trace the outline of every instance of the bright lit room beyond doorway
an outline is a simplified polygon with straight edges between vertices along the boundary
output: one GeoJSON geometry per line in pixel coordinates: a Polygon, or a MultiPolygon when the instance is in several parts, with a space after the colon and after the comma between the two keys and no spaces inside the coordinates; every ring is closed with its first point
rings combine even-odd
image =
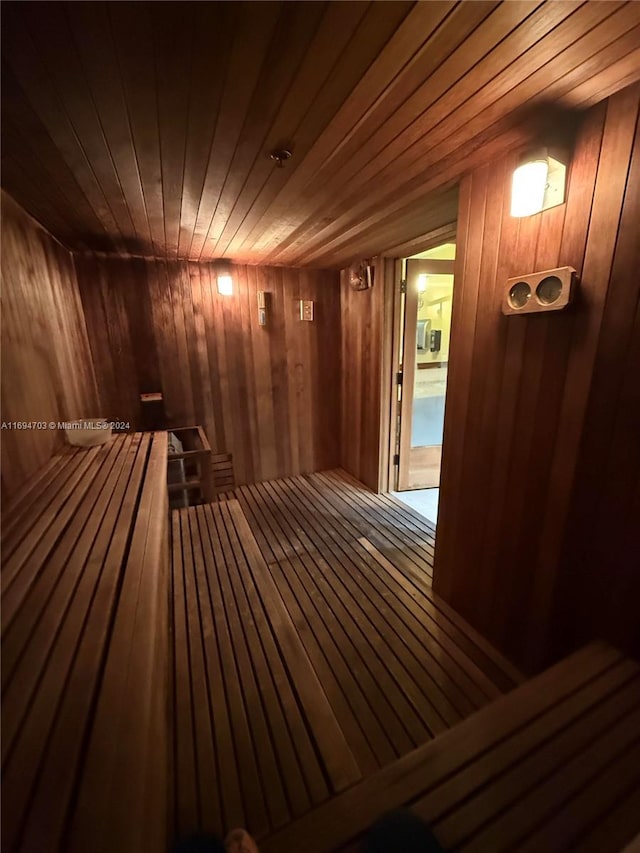
{"type": "Polygon", "coordinates": [[[400,348],[398,442],[398,463],[395,495],[436,526],[438,511],[439,487],[450,340],[454,275],[455,244],[451,242],[414,255],[403,262],[403,295],[400,314],[401,336],[400,348]]]}

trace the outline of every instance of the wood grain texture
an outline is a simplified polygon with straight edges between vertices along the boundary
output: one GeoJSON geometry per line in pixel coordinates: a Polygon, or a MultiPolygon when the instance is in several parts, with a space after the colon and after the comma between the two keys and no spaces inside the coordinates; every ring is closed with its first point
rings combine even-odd
{"type": "MultiPolygon", "coordinates": [[[[72,256],[43,230],[3,192],[2,197],[2,421],[7,422],[55,422],[84,417],[100,417],[94,372],[72,256]]],[[[60,431],[46,428],[25,430],[4,429],[2,435],[2,497],[7,501],[24,482],[47,461],[63,442],[60,431]]]]}
{"type": "Polygon", "coordinates": [[[117,435],[108,444],[88,449],[66,447],[11,503],[3,527],[2,604],[2,772],[7,784],[2,787],[3,848],[9,851],[61,850],[161,850],[167,847],[168,756],[168,508],[166,478],[167,433],[117,435]]]}
{"type": "Polygon", "coordinates": [[[256,2],[70,3],[8,3],[3,18],[3,186],[68,247],[177,259],[204,260],[224,256],[249,263],[340,268],[359,257],[381,254],[455,220],[456,186],[462,175],[526,140],[550,103],[570,110],[590,105],[639,78],[640,4],[632,2],[508,0],[333,2],[256,2]],[[268,156],[271,149],[290,147],[294,158],[281,170],[268,156]]]}
{"type": "Polygon", "coordinates": [[[566,204],[520,221],[509,217],[509,183],[517,152],[468,176],[462,183],[451,347],[434,586],[439,593],[522,667],[533,670],[587,639],[602,635],[629,647],[637,637],[637,522],[638,457],[637,337],[638,275],[637,121],[640,90],[636,84],[586,113],[577,134],[566,204]],[[569,264],[578,270],[582,280],[577,305],[555,316],[504,317],[499,310],[503,284],[509,276],[569,264]]]}
{"type": "MultiPolygon", "coordinates": [[[[172,512],[173,664],[175,675],[175,796],[176,836],[198,829],[223,834],[227,826],[244,825],[259,839],[284,826],[442,732],[520,683],[520,676],[441,601],[429,588],[434,529],[411,509],[385,495],[376,495],[341,470],[239,486],[226,501],[172,512]]],[[[286,845],[281,850],[298,850],[305,845],[286,845]]]]}
{"type": "Polygon", "coordinates": [[[638,833],[640,800],[637,728],[639,721],[640,675],[638,664],[602,643],[594,643],[477,712],[472,717],[359,782],[355,786],[265,839],[260,848],[266,853],[304,848],[313,853],[335,850],[354,853],[364,847],[370,826],[385,812],[405,807],[423,819],[443,849],[493,853],[497,851],[546,849],[555,852],[619,850],[638,833]]]}
{"type": "Polygon", "coordinates": [[[76,257],[81,294],[105,410],[135,426],[141,419],[139,394],[162,391],[169,427],[202,424],[214,453],[232,453],[235,482],[244,483],[332,467],[339,463],[340,397],[340,292],[336,272],[232,266],[234,293],[229,297],[218,295],[216,269],[212,264],[112,258],[94,255],[76,257]],[[314,322],[300,321],[299,299],[314,300],[314,322]],[[257,291],[266,292],[267,326],[258,325],[257,291]]]}
{"type": "Polygon", "coordinates": [[[341,322],[342,326],[341,419],[340,466],[371,488],[378,492],[381,476],[380,451],[382,431],[381,420],[382,361],[383,357],[383,311],[386,277],[384,259],[375,264],[375,284],[370,290],[354,291],[349,284],[347,271],[341,272],[341,322]]]}

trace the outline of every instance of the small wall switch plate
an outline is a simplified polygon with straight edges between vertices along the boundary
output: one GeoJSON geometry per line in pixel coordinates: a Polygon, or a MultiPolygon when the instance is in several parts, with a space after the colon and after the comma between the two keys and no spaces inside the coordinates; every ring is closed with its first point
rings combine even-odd
{"type": "Polygon", "coordinates": [[[266,296],[264,291],[257,291],[257,301],[259,309],[266,309],[266,296]]]}
{"type": "Polygon", "coordinates": [[[300,300],[300,319],[304,321],[314,321],[314,302],[310,300],[300,300]]]}
{"type": "Polygon", "coordinates": [[[258,311],[258,321],[260,326],[266,326],[266,312],[265,308],[259,308],[258,311]]]}

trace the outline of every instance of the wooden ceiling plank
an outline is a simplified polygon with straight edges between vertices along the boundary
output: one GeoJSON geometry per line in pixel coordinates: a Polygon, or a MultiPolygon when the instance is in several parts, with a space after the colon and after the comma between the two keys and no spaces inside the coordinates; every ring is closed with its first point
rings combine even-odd
{"type": "MultiPolygon", "coordinates": [[[[330,174],[321,169],[312,183],[304,191],[312,206],[318,197],[324,200],[333,196],[336,190],[357,177],[363,184],[367,178],[366,170],[374,174],[379,170],[379,161],[389,162],[452,111],[451,101],[459,103],[483,85],[483,76],[477,65],[488,54],[502,71],[519,55],[525,36],[518,28],[540,5],[539,0],[500,4],[489,16],[480,3],[460,6],[461,20],[453,13],[438,32],[428,56],[434,63],[426,66],[421,81],[411,80],[407,90],[396,95],[392,90],[379,109],[373,112],[339,165],[333,167],[330,174]],[[510,41],[505,37],[517,29],[517,38],[510,41]],[[478,10],[484,13],[484,20],[477,21],[478,10]],[[446,97],[452,91],[453,97],[446,97]]],[[[536,28],[553,26],[555,15],[547,10],[536,28]]],[[[573,4],[567,3],[562,9],[570,10],[573,4]]]]}
{"type": "MultiPolygon", "coordinates": [[[[24,24],[22,15],[25,3],[6,6],[3,12],[3,57],[19,82],[29,103],[42,122],[52,143],[58,150],[77,180],[84,194],[106,232],[113,235],[114,248],[122,247],[122,237],[118,224],[86,153],[82,147],[64,107],[53,84],[51,77],[41,62],[39,54],[24,24]]],[[[6,99],[3,105],[7,110],[6,99]]],[[[46,140],[38,144],[47,144],[46,140]]]]}
{"type": "Polygon", "coordinates": [[[613,64],[578,85],[562,97],[562,102],[576,109],[585,109],[615,92],[632,84],[640,79],[640,27],[636,27],[629,35],[629,39],[625,38],[625,42],[632,45],[634,34],[637,45],[613,64]]]}
{"type": "Polygon", "coordinates": [[[168,258],[178,258],[181,213],[183,205],[184,174],[187,139],[187,127],[191,93],[190,88],[191,69],[193,58],[195,11],[193,4],[170,4],[163,15],[151,15],[152,36],[154,48],[156,83],[158,102],[158,121],[165,228],[165,250],[168,258]]]}
{"type": "Polygon", "coordinates": [[[444,223],[456,222],[458,212],[457,189],[453,188],[448,194],[446,204],[437,203],[430,199],[423,205],[413,207],[411,211],[399,218],[391,220],[385,224],[384,231],[377,227],[359,235],[356,241],[338,251],[319,257],[315,263],[320,267],[343,268],[364,258],[379,256],[383,254],[382,246],[398,245],[425,233],[442,227],[444,223]]]}
{"type": "MultiPolygon", "coordinates": [[[[495,125],[458,148],[454,153],[446,153],[443,159],[432,166],[424,179],[413,182],[405,193],[385,205],[377,204],[370,208],[368,214],[356,219],[350,228],[345,228],[340,238],[327,245],[327,256],[323,256],[323,261],[332,252],[331,258],[351,257],[355,252],[349,254],[349,249],[358,245],[358,235],[362,230],[382,221],[392,215],[402,215],[403,211],[413,205],[422,206],[428,209],[432,195],[448,183],[454,185],[465,171],[477,168],[490,160],[500,156],[504,151],[520,147],[531,138],[531,129],[526,126],[510,128],[508,123],[503,122],[495,125]]],[[[335,267],[337,262],[332,260],[330,266],[335,267]]],[[[385,236],[381,234],[381,240],[386,240],[385,236]]],[[[408,239],[413,235],[407,234],[408,239]]]]}
{"type": "MultiPolygon", "coordinates": [[[[493,96],[498,104],[498,109],[505,113],[517,107],[522,101],[522,85],[531,82],[532,74],[540,70],[540,65],[570,48],[575,39],[575,31],[570,18],[559,26],[535,48],[516,60],[484,88],[479,96],[471,101],[458,104],[457,108],[435,127],[428,128],[428,135],[416,141],[395,159],[391,158],[384,169],[372,174],[369,167],[348,185],[350,189],[364,197],[367,191],[367,184],[362,184],[357,191],[360,181],[366,176],[379,185],[385,185],[390,179],[389,174],[407,176],[407,170],[411,170],[412,178],[417,174],[417,164],[423,161],[427,148],[430,156],[437,145],[450,139],[454,131],[462,129],[466,137],[470,135],[468,131],[470,119],[480,115],[479,124],[489,125],[481,119],[488,116],[486,112],[493,96]]],[[[597,7],[589,8],[588,24],[593,25],[594,21],[602,23],[602,17],[619,8],[621,4],[598,4],[597,7]]],[[[349,208],[349,201],[342,198],[336,200],[344,210],[349,208]]],[[[281,258],[277,255],[270,259],[286,263],[286,255],[281,258]]],[[[306,231],[304,243],[309,247],[311,235],[306,231]]]]}
{"type": "Polygon", "coordinates": [[[421,55],[443,19],[454,6],[449,2],[416,3],[407,15],[409,4],[375,2],[355,35],[350,49],[336,70],[337,84],[347,93],[333,117],[293,171],[275,203],[270,206],[265,217],[257,222],[247,239],[247,244],[255,248],[264,249],[269,245],[264,238],[277,241],[282,237],[280,233],[271,234],[268,224],[279,221],[288,214],[292,216],[296,201],[313,175],[334,155],[371,111],[390,85],[402,76],[404,66],[412,63],[417,54],[421,55]],[[357,62],[361,63],[359,76],[352,77],[352,67],[357,68],[357,62]],[[405,16],[403,20],[391,17],[390,10],[397,16],[405,16]]]}
{"type": "Polygon", "coordinates": [[[69,245],[109,251],[204,259],[216,254],[261,263],[331,265],[419,237],[437,218],[450,216],[443,198],[468,167],[506,144],[526,144],[546,101],[569,109],[584,108],[638,78],[640,43],[640,3],[600,2],[466,2],[381,2],[365,3],[23,3],[7,4],[4,10],[4,181],[20,203],[69,245]],[[275,170],[265,154],[277,144],[296,146],[296,158],[287,169],[275,170]]]}
{"type": "Polygon", "coordinates": [[[159,257],[164,256],[165,237],[164,222],[164,208],[159,140],[158,115],[155,87],[155,72],[148,4],[137,2],[133,3],[112,3],[108,5],[111,38],[115,47],[118,72],[122,82],[127,117],[131,130],[134,152],[140,178],[153,249],[152,254],[159,257]]]}
{"type": "Polygon", "coordinates": [[[381,243],[380,229],[375,227],[359,235],[356,253],[350,246],[351,256],[353,261],[381,254],[381,246],[397,244],[407,239],[407,235],[413,236],[442,227],[442,223],[451,223],[457,219],[458,205],[458,189],[454,187],[442,196],[429,198],[429,205],[415,206],[401,217],[394,217],[385,223],[384,232],[386,243],[381,243]]]}
{"type": "MultiPolygon", "coordinates": [[[[3,154],[14,152],[16,162],[23,161],[23,172],[30,173],[35,169],[41,168],[41,178],[35,183],[39,188],[35,206],[30,208],[37,219],[48,228],[47,222],[39,218],[40,202],[49,203],[52,208],[57,208],[67,221],[76,221],[75,235],[80,238],[84,233],[95,234],[111,246],[111,240],[87,199],[71,170],[55,146],[39,144],[39,140],[47,136],[47,131],[31,105],[24,96],[18,83],[12,79],[10,94],[11,108],[3,113],[2,128],[2,146],[3,154]],[[57,190],[56,196],[51,194],[52,187],[57,190]],[[56,205],[56,197],[59,193],[59,198],[56,205]]],[[[7,78],[14,78],[10,69],[4,68],[3,73],[3,85],[7,84],[7,78]]],[[[16,189],[19,195],[21,190],[17,185],[16,189]]]]}
{"type": "MultiPolygon", "coordinates": [[[[308,200],[307,212],[318,199],[318,191],[323,199],[331,198],[333,193],[326,190],[328,182],[332,187],[341,186],[344,176],[344,163],[349,169],[361,147],[374,133],[389,114],[393,115],[398,106],[398,101],[409,96],[419,81],[418,70],[424,75],[432,74],[459,46],[489,14],[497,3],[458,4],[447,17],[439,13],[432,21],[436,25],[428,31],[420,49],[412,56],[404,56],[398,63],[400,69],[355,123],[351,114],[351,125],[344,138],[334,145],[323,149],[321,158],[314,157],[311,164],[303,163],[300,174],[306,179],[288,189],[288,206],[283,210],[281,227],[271,227],[255,246],[265,252],[277,248],[285,248],[302,219],[299,211],[300,199],[308,200]]],[[[327,130],[325,137],[335,138],[334,125],[340,122],[340,114],[327,130]]],[[[431,15],[431,4],[419,4],[427,12],[431,15]]]]}
{"type": "Polygon", "coordinates": [[[120,183],[139,243],[137,247],[130,245],[130,250],[137,249],[138,254],[153,254],[151,233],[124,95],[123,85],[113,44],[107,6],[101,3],[76,3],[68,6],[70,31],[102,130],[120,183]]]}
{"type": "Polygon", "coordinates": [[[55,4],[36,4],[26,4],[24,13],[28,29],[36,46],[41,60],[51,78],[77,137],[109,204],[127,250],[137,243],[138,237],[117,170],[93,99],[93,95],[69,28],[66,14],[61,14],[55,4]]]}
{"type": "MultiPolygon", "coordinates": [[[[274,124],[291,88],[295,86],[295,78],[313,41],[315,33],[326,8],[324,3],[310,2],[305,4],[285,3],[280,16],[263,65],[247,116],[242,128],[224,187],[207,235],[207,254],[213,256],[220,255],[219,244],[237,200],[246,186],[250,173],[256,162],[262,159],[273,169],[265,149],[274,124]]],[[[294,105],[294,109],[301,109],[302,104],[294,105]]],[[[263,181],[254,193],[261,188],[263,181]]]]}
{"type": "MultiPolygon", "coordinates": [[[[438,33],[433,45],[436,63],[425,71],[426,81],[399,105],[392,100],[390,110],[391,114],[385,124],[385,115],[374,111],[367,126],[370,135],[358,137],[358,147],[351,150],[341,166],[333,169],[333,174],[327,174],[320,170],[317,181],[305,189],[305,197],[308,201],[308,211],[316,210],[330,198],[335,198],[347,182],[357,180],[364,182],[363,170],[378,171],[380,159],[388,162],[409,145],[408,139],[414,131],[412,123],[422,117],[422,125],[431,126],[449,109],[451,98],[442,103],[444,95],[453,87],[454,93],[464,88],[466,79],[476,80],[474,65],[500,40],[513,30],[539,6],[538,2],[516,2],[501,5],[481,22],[472,16],[475,10],[483,8],[479,4],[463,5],[460,10],[473,24],[470,33],[454,15],[450,16],[438,33]],[[450,29],[458,40],[452,46],[450,29]],[[444,49],[438,50],[440,42],[444,42],[444,49]],[[434,121],[429,118],[435,110],[434,121]]],[[[503,69],[511,61],[509,56],[497,51],[503,69]]],[[[280,241],[280,250],[292,241],[290,237],[280,241]]]]}
{"type": "Polygon", "coordinates": [[[183,201],[180,214],[180,229],[178,255],[183,258],[188,256],[192,242],[216,129],[216,125],[229,72],[231,49],[240,11],[240,5],[236,3],[225,3],[220,6],[208,3],[198,3],[196,10],[197,15],[192,56],[186,152],[182,193],[183,201]]]}
{"type": "Polygon", "coordinates": [[[403,243],[389,247],[381,251],[380,254],[386,257],[397,258],[405,258],[443,244],[447,243],[456,242],[457,234],[457,216],[455,221],[452,222],[428,232],[403,243]]]}
{"type": "MultiPolygon", "coordinates": [[[[413,160],[400,158],[377,175],[367,185],[358,188],[350,199],[339,199],[335,205],[350,212],[335,220],[335,226],[343,226],[350,215],[358,216],[364,204],[374,200],[379,204],[389,189],[389,181],[400,175],[407,182],[416,178],[436,155],[442,157],[444,151],[455,143],[463,144],[465,140],[519,108],[536,100],[557,97],[568,87],[569,75],[581,75],[592,57],[597,55],[621,33],[628,35],[630,26],[640,15],[640,5],[633,4],[620,8],[577,41],[567,46],[551,60],[494,102],[473,101],[473,105],[463,105],[429,134],[430,149],[424,154],[417,146],[413,146],[413,160]]],[[[315,243],[324,248],[327,244],[326,236],[319,233],[312,237],[308,232],[304,241],[305,253],[302,257],[313,259],[313,248],[315,243]]],[[[290,262],[290,255],[280,253],[269,261],[290,262]]]]}
{"type": "Polygon", "coordinates": [[[193,236],[188,255],[190,259],[197,259],[201,256],[218,203],[254,91],[258,81],[269,43],[276,25],[280,4],[266,3],[243,4],[237,30],[234,36],[224,93],[219,110],[202,194],[200,199],[193,236]]]}
{"type": "MultiPolygon", "coordinates": [[[[497,87],[496,79],[502,84],[502,91],[507,92],[520,79],[526,76],[528,68],[538,68],[542,61],[534,47],[545,39],[564,22],[563,33],[569,33],[571,20],[565,20],[581,5],[576,3],[555,3],[534,11],[539,4],[505,3],[483,23],[462,46],[424,85],[408,104],[408,112],[401,108],[394,117],[394,121],[380,128],[373,141],[348,164],[341,174],[336,175],[337,182],[331,186],[332,192],[347,181],[363,184],[388,164],[395,163],[415,144],[422,146],[424,138],[457,109],[475,95],[482,100],[497,87]],[[510,12],[505,20],[499,19],[499,12],[510,12]],[[521,58],[526,55],[530,58],[526,69],[521,58]],[[397,117],[405,114],[400,122],[397,117]]],[[[606,10],[587,6],[596,23],[606,15],[606,10]]]]}
{"type": "Polygon", "coordinates": [[[606,99],[620,91],[637,82],[639,78],[637,73],[638,61],[638,55],[635,51],[635,66],[633,72],[623,77],[605,88],[598,91],[597,95],[582,102],[580,106],[581,109],[588,109],[601,101],[601,100],[606,99]]]}
{"type": "MultiPolygon", "coordinates": [[[[342,4],[330,3],[322,19],[274,124],[270,130],[263,154],[273,148],[285,145],[293,149],[295,160],[301,159],[333,116],[336,109],[362,74],[362,69],[378,52],[380,38],[360,27],[364,16],[369,20],[371,10],[376,11],[377,4],[342,4]]],[[[275,168],[275,164],[265,156],[259,156],[215,249],[219,254],[233,256],[250,230],[291,177],[293,164],[287,164],[285,169],[275,168]]],[[[385,35],[389,24],[384,20],[385,35]]]]}
{"type": "MultiPolygon", "coordinates": [[[[6,151],[7,146],[3,144],[2,161],[2,170],[3,188],[9,196],[19,195],[28,204],[30,209],[38,211],[39,217],[37,221],[49,234],[55,232],[57,240],[68,248],[77,244],[78,222],[70,223],[63,209],[41,194],[41,188],[43,184],[41,167],[37,160],[32,161],[28,169],[22,159],[17,159],[6,151]]],[[[3,143],[7,132],[7,128],[3,126],[3,143]]]]}

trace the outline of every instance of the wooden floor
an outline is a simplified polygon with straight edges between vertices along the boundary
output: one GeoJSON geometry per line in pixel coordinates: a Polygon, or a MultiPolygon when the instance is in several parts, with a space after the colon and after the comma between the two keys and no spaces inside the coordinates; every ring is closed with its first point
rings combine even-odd
{"type": "Polygon", "coordinates": [[[172,512],[175,777],[175,821],[178,834],[201,829],[218,832],[243,824],[261,839],[447,729],[520,682],[520,675],[430,590],[435,532],[430,523],[390,496],[373,494],[341,471],[332,471],[238,488],[219,503],[172,512]]]}

